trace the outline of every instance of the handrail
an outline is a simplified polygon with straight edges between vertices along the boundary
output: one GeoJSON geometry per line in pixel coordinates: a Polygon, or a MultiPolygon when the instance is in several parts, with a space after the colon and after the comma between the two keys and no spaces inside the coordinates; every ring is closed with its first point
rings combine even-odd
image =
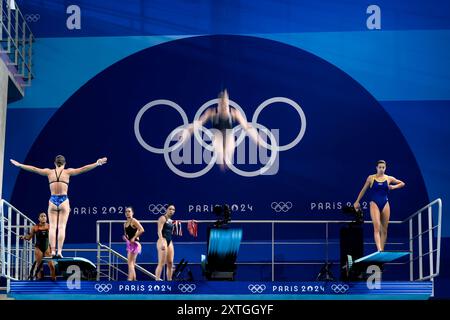
{"type": "Polygon", "coordinates": [[[442,217],[442,199],[438,198],[418,210],[403,221],[409,223],[409,245],[411,253],[410,254],[410,281],[423,281],[430,280],[433,285],[433,291],[432,296],[434,296],[434,280],[440,273],[441,241],[442,217]],[[433,224],[433,206],[437,204],[438,208],[438,220],[437,224],[433,224]],[[429,274],[424,276],[423,258],[428,256],[429,274]],[[422,229],[423,222],[422,219],[422,214],[427,215],[428,217],[428,228],[422,229]],[[418,279],[414,277],[414,264],[417,260],[419,266],[418,271],[419,275],[418,279]],[[428,232],[428,252],[423,253],[423,242],[427,237],[428,232]],[[418,241],[418,253],[417,257],[414,257],[414,241],[418,241]],[[417,234],[414,236],[414,219],[417,218],[417,234]],[[436,238],[436,248],[433,246],[436,238]],[[437,229],[437,235],[433,232],[437,229]],[[435,260],[436,262],[436,269],[435,266],[435,260]]]}
{"type": "Polygon", "coordinates": [[[32,225],[35,225],[35,222],[29,218],[18,209],[11,204],[7,201],[3,199],[1,199],[0,202],[0,206],[4,206],[2,205],[5,204],[9,207],[11,208],[18,213],[25,219],[29,221],[32,225]]]}
{"type": "MultiPolygon", "coordinates": [[[[100,243],[97,244],[101,247],[99,248],[105,249],[124,261],[128,261],[128,259],[116,251],[109,247],[100,243]]],[[[149,276],[154,279],[156,279],[156,276],[152,273],[148,271],[140,266],[136,264],[135,267],[138,270],[149,276]]]]}
{"type": "Polygon", "coordinates": [[[6,63],[11,66],[10,71],[15,78],[19,77],[24,81],[18,83],[22,87],[31,86],[31,80],[34,78],[32,61],[31,57],[33,52],[32,48],[35,38],[22,12],[16,3],[13,9],[8,1],[0,0],[0,51],[3,55],[6,63]],[[5,48],[1,43],[6,43],[5,48]]]}
{"type": "MultiPolygon", "coordinates": [[[[119,272],[124,275],[127,276],[127,273],[120,269],[118,266],[114,265],[110,265],[110,269],[111,268],[116,271],[119,272]]],[[[101,278],[102,272],[102,270],[97,270],[98,273],[101,278]]],[[[120,265],[120,263],[117,263],[117,265],[120,265]]],[[[105,259],[105,263],[107,262],[105,259]]]]}
{"type": "Polygon", "coordinates": [[[19,280],[26,279],[28,275],[28,269],[32,264],[33,254],[32,256],[33,248],[29,242],[25,240],[21,240],[19,232],[21,228],[28,228],[33,226],[36,224],[19,210],[4,199],[0,199],[0,250],[1,267],[0,276],[1,276],[7,279],[7,289],[9,293],[10,280],[19,280]],[[7,219],[5,216],[5,207],[7,207],[7,219]],[[15,240],[13,245],[12,240],[13,236],[15,240]],[[5,245],[5,239],[7,239],[7,243],[5,245]],[[13,216],[13,210],[15,213],[13,216]]]}
{"type": "MultiPolygon", "coordinates": [[[[333,223],[337,224],[352,223],[352,220],[232,220],[228,223],[277,223],[275,224],[282,223],[291,223],[312,224],[320,224],[333,223]]],[[[125,220],[97,220],[97,224],[118,223],[124,223],[125,220]]],[[[213,223],[218,220],[195,220],[201,223],[213,223]]],[[[138,220],[142,223],[157,223],[157,220],[138,220]]],[[[388,222],[394,224],[400,224],[405,221],[397,221],[393,220],[393,221],[388,222]]],[[[191,220],[176,220],[186,224],[187,222],[191,220]]],[[[366,220],[368,221],[364,221],[365,224],[372,224],[372,221],[366,220]]]]}
{"type": "Polygon", "coordinates": [[[427,205],[426,205],[422,208],[418,210],[414,213],[402,221],[402,223],[404,223],[410,220],[426,209],[432,206],[437,203],[438,203],[439,206],[442,207],[442,200],[439,198],[436,199],[427,205]]]}

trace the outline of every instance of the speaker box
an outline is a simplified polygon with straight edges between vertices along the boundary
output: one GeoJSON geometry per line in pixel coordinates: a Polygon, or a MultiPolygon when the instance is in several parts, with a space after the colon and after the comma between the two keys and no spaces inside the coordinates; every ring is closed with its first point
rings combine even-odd
{"type": "Polygon", "coordinates": [[[362,225],[353,223],[345,226],[341,228],[340,233],[340,259],[341,273],[340,280],[345,281],[352,280],[347,273],[346,267],[347,261],[347,254],[353,257],[353,261],[360,258],[364,256],[364,242],[363,229],[362,225]]]}

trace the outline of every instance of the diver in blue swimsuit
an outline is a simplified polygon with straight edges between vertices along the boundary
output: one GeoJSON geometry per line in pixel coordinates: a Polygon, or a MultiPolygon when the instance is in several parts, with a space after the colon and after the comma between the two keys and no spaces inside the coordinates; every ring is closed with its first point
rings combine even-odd
{"type": "Polygon", "coordinates": [[[378,251],[384,251],[384,247],[387,239],[387,232],[390,215],[390,208],[388,198],[388,194],[390,190],[398,189],[404,187],[405,183],[391,176],[385,175],[386,167],[386,162],[383,160],[379,160],[376,167],[377,171],[376,175],[371,175],[367,178],[365,183],[354,204],[355,209],[360,208],[360,201],[368,189],[369,192],[370,213],[374,228],[374,238],[378,251]]]}
{"type": "Polygon", "coordinates": [[[66,226],[70,210],[69,200],[67,195],[70,177],[89,171],[107,162],[107,158],[98,159],[97,162],[75,169],[73,168],[65,169],[66,160],[63,155],[58,155],[55,159],[55,168],[51,169],[47,168],[43,169],[28,165],[22,164],[14,160],[10,160],[12,164],[22,169],[45,176],[49,179],[49,183],[51,194],[49,201],[48,211],[49,223],[50,227],[49,232],[49,236],[52,258],[62,258],[62,251],[65,238],[65,234],[66,226]],[[56,254],[56,230],[58,230],[58,248],[56,254]]]}

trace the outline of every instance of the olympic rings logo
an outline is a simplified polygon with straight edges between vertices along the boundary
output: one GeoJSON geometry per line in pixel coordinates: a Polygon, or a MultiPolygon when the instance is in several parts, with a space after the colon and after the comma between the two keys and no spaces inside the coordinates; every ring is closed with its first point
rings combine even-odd
{"type": "Polygon", "coordinates": [[[288,201],[288,202],[279,201],[281,202],[272,202],[271,204],[271,208],[276,212],[286,212],[290,210],[293,206],[292,202],[288,201]]]}
{"type": "Polygon", "coordinates": [[[166,210],[167,206],[167,204],[150,204],[149,207],[149,211],[154,214],[156,215],[159,214],[164,214],[166,210]]]}
{"type": "Polygon", "coordinates": [[[253,294],[257,293],[259,294],[265,291],[266,290],[266,286],[264,285],[254,284],[256,285],[250,284],[248,287],[248,288],[253,294]]]}
{"type": "Polygon", "coordinates": [[[110,284],[95,284],[95,288],[98,292],[102,293],[106,293],[110,291],[112,289],[112,285],[110,284]]]}
{"type": "Polygon", "coordinates": [[[345,293],[349,290],[349,286],[346,284],[333,284],[331,287],[332,290],[336,293],[341,293],[341,294],[345,293]]]}
{"type": "Polygon", "coordinates": [[[40,20],[40,14],[25,14],[25,16],[24,17],[27,22],[38,22],[36,21],[40,20]]]}
{"type": "Polygon", "coordinates": [[[179,290],[184,293],[189,293],[193,292],[196,288],[196,285],[194,284],[179,284],[178,287],[179,290]]]}
{"type": "MultiPolygon", "coordinates": [[[[170,158],[170,154],[183,146],[184,141],[180,140],[170,146],[171,142],[176,141],[175,137],[180,136],[190,125],[187,115],[183,108],[171,100],[161,99],[151,101],[142,107],[137,114],[134,123],[134,132],[137,140],[142,147],[148,151],[157,154],[162,154],[167,165],[175,174],[185,178],[196,178],[202,176],[212,169],[218,158],[217,152],[212,144],[208,144],[200,135],[200,131],[204,133],[207,138],[213,140],[214,136],[213,130],[207,128],[200,124],[199,120],[204,111],[214,105],[218,104],[219,98],[207,101],[197,110],[192,123],[193,135],[196,141],[205,149],[213,153],[211,157],[208,161],[202,160],[208,164],[202,169],[196,172],[185,172],[176,167],[170,158]],[[149,109],[161,105],[171,107],[179,113],[182,120],[183,124],[173,129],[166,138],[162,148],[155,147],[147,143],[141,135],[140,127],[143,116],[149,109]]],[[[275,164],[279,152],[288,150],[296,146],[302,139],[306,130],[306,116],[299,104],[289,98],[283,97],[274,97],[264,101],[258,106],[253,115],[251,121],[247,121],[246,115],[242,108],[235,102],[230,99],[229,104],[241,113],[243,119],[248,122],[250,128],[264,132],[264,135],[271,141],[269,143],[260,139],[261,147],[271,151],[268,161],[262,168],[252,171],[245,171],[237,168],[229,158],[225,159],[227,166],[236,174],[246,177],[253,177],[266,174],[270,174],[269,171],[275,164]],[[289,144],[279,146],[274,134],[266,127],[258,123],[258,118],[263,110],[274,103],[284,103],[289,105],[295,109],[300,117],[301,125],[300,129],[296,137],[289,144]]],[[[238,135],[235,144],[235,148],[239,147],[248,133],[243,129],[241,124],[230,129],[233,136],[238,135]]]]}

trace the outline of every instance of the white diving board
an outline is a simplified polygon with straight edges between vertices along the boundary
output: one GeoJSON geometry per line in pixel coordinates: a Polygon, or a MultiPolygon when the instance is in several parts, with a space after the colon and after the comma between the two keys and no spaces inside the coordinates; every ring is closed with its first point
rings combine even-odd
{"type": "Polygon", "coordinates": [[[410,252],[408,251],[379,251],[371,254],[358,259],[354,261],[354,264],[361,263],[379,262],[384,263],[393,261],[401,258],[410,254],[410,252]]]}

